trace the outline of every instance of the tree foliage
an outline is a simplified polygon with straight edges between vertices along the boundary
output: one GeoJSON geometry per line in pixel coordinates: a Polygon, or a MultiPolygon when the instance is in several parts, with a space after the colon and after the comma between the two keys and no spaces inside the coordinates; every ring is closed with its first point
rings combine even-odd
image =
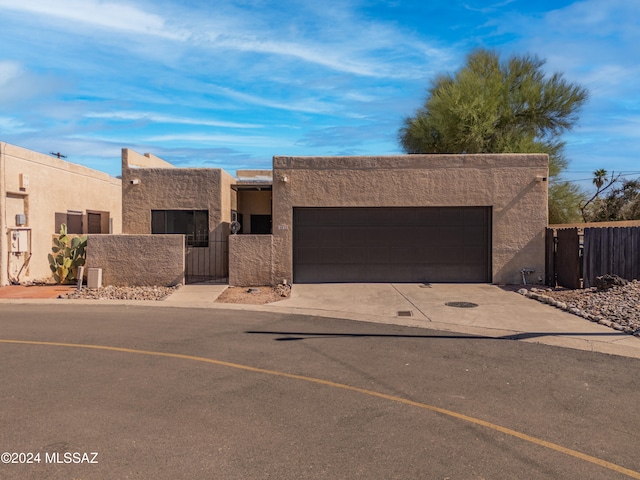
{"type": "Polygon", "coordinates": [[[604,221],[604,219],[597,220],[598,212],[602,209],[604,204],[600,196],[604,192],[617,183],[621,176],[621,174],[616,175],[613,171],[610,176],[606,169],[599,169],[593,172],[594,177],[592,181],[596,187],[596,191],[590,198],[580,205],[580,210],[582,218],[584,222],[597,221],[604,221]]]}
{"type": "MultiPolygon", "coordinates": [[[[577,120],[577,113],[588,98],[588,91],[581,86],[566,81],[559,72],[547,76],[543,70],[545,61],[532,55],[512,56],[502,63],[497,52],[480,49],[469,54],[465,65],[453,74],[441,74],[433,80],[423,107],[419,108],[413,116],[406,118],[399,132],[399,140],[406,153],[548,153],[550,158],[550,211],[564,211],[573,220],[579,218],[580,190],[570,186],[556,178],[568,163],[562,153],[564,145],[560,136],[571,128],[577,120]],[[570,201],[575,203],[553,207],[555,201],[570,201]]],[[[557,220],[553,214],[549,220],[557,220]]]]}
{"type": "Polygon", "coordinates": [[[633,220],[640,220],[640,179],[624,181],[620,187],[610,190],[607,196],[592,204],[590,209],[587,210],[587,221],[610,221],[633,220]]]}

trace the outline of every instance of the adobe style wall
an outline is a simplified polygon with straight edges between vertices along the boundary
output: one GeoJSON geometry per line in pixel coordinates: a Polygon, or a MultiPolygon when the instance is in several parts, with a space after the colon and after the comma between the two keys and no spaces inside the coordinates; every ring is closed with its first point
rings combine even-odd
{"type": "Polygon", "coordinates": [[[184,235],[169,235],[158,234],[154,235],[89,235],[87,243],[87,258],[85,270],[89,268],[101,268],[103,285],[128,286],[173,286],[184,283],[185,242],[184,235]]]}
{"type": "Polygon", "coordinates": [[[492,206],[492,282],[499,284],[521,283],[520,270],[526,267],[536,269],[531,282],[544,277],[544,234],[548,221],[548,182],[537,181],[535,177],[548,177],[548,156],[540,154],[488,154],[484,155],[412,155],[377,157],[273,157],[273,284],[285,279],[292,282],[292,216],[294,207],[382,206],[386,207],[419,206],[492,206]]]}
{"type": "Polygon", "coordinates": [[[177,168],[165,161],[149,154],[141,155],[129,149],[122,149],[122,204],[123,232],[129,234],[151,234],[151,210],[209,210],[209,234],[227,235],[230,221],[231,210],[235,205],[235,192],[231,192],[232,177],[221,169],[197,168],[177,168]]]}
{"type": "Polygon", "coordinates": [[[276,283],[273,278],[273,274],[272,270],[273,264],[273,235],[252,235],[240,234],[240,235],[229,235],[229,284],[233,286],[249,286],[272,285],[276,283]]]}
{"type": "Polygon", "coordinates": [[[56,213],[65,213],[70,210],[82,212],[85,232],[87,231],[87,212],[102,213],[102,232],[120,233],[122,228],[121,203],[121,180],[92,169],[0,141],[0,227],[2,231],[0,238],[0,285],[5,285],[19,273],[18,281],[53,281],[47,257],[51,252],[52,235],[59,233],[56,229],[56,213]],[[16,228],[15,214],[25,214],[28,223],[24,226],[31,230],[31,256],[8,254],[9,240],[7,229],[16,228]],[[20,175],[29,177],[29,187],[21,188],[20,175]]]}

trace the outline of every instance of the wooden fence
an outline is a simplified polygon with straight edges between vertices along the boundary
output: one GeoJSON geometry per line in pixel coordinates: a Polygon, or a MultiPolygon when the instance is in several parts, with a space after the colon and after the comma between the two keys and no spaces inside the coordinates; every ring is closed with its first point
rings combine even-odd
{"type": "Polygon", "coordinates": [[[610,227],[606,228],[586,228],[582,229],[574,228],[547,229],[546,248],[546,283],[550,286],[561,286],[569,288],[592,287],[595,283],[595,277],[606,274],[614,274],[629,280],[640,279],[640,227],[610,227]]]}
{"type": "Polygon", "coordinates": [[[614,274],[629,280],[640,279],[640,227],[618,227],[616,228],[587,228],[584,232],[584,249],[583,260],[584,278],[583,283],[585,288],[595,285],[595,277],[607,274],[614,274]]]}

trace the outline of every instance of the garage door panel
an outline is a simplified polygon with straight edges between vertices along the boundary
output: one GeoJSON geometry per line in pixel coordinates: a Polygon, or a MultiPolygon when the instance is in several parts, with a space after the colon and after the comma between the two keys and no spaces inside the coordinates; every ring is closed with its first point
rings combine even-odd
{"type": "MultiPolygon", "coordinates": [[[[403,248],[389,248],[390,256],[390,264],[399,264],[403,265],[405,264],[411,266],[416,260],[413,249],[403,248]]],[[[391,265],[395,268],[397,265],[391,265]]]]}
{"type": "Polygon", "coordinates": [[[372,248],[367,249],[366,265],[375,264],[382,264],[386,265],[392,262],[390,249],[387,247],[372,247],[372,248]]]}
{"type": "Polygon", "coordinates": [[[321,256],[321,250],[317,248],[313,247],[299,247],[294,254],[294,262],[296,265],[317,264],[321,263],[320,254],[321,256]]]}
{"type": "Polygon", "coordinates": [[[456,247],[447,247],[441,246],[437,251],[437,258],[434,259],[434,264],[439,265],[453,265],[461,263],[462,259],[461,260],[460,248],[456,247]]]}
{"type": "Polygon", "coordinates": [[[488,219],[488,210],[483,209],[475,210],[470,209],[466,209],[461,212],[462,216],[462,220],[465,225],[477,225],[484,226],[488,219]]]}
{"type": "Polygon", "coordinates": [[[488,258],[485,249],[480,246],[478,247],[464,247],[460,253],[465,263],[474,264],[483,264],[487,262],[488,258]]]}
{"type": "Polygon", "coordinates": [[[321,231],[309,229],[300,226],[296,233],[298,237],[299,244],[304,248],[309,247],[314,247],[321,244],[319,237],[322,233],[321,231]]]}
{"type": "Polygon", "coordinates": [[[464,240],[465,238],[465,243],[482,243],[483,236],[486,231],[486,225],[465,225],[462,229],[463,235],[464,240]]]}
{"type": "Polygon", "coordinates": [[[348,265],[351,264],[365,264],[367,261],[367,251],[361,248],[348,248],[350,247],[342,248],[327,248],[329,247],[319,249],[321,253],[319,257],[320,259],[319,263],[326,264],[348,265]]]}
{"type": "Polygon", "coordinates": [[[442,215],[442,209],[433,207],[435,208],[423,209],[416,209],[413,218],[416,225],[423,225],[436,224],[441,223],[440,219],[442,215]]]}
{"type": "Polygon", "coordinates": [[[328,208],[294,208],[294,282],[490,282],[490,235],[491,207],[350,207],[328,208]]]}
{"type": "Polygon", "coordinates": [[[460,226],[442,226],[438,231],[435,241],[442,245],[453,246],[459,247],[463,245],[465,241],[465,236],[463,231],[460,226]]]}
{"type": "Polygon", "coordinates": [[[371,229],[369,229],[364,226],[359,227],[357,226],[343,229],[340,233],[343,245],[350,247],[359,247],[366,246],[372,243],[375,237],[372,234],[371,229]]]}

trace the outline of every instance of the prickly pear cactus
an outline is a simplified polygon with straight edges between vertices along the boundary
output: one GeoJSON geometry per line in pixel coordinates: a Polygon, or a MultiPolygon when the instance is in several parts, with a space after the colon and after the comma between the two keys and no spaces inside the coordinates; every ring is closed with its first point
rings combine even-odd
{"type": "Polygon", "coordinates": [[[48,255],[49,265],[55,280],[58,284],[69,283],[77,280],[77,271],[79,266],[85,265],[87,236],[69,237],[67,233],[67,228],[66,224],[62,224],[60,230],[59,236],[53,239],[54,246],[52,248],[53,253],[48,255]]]}

